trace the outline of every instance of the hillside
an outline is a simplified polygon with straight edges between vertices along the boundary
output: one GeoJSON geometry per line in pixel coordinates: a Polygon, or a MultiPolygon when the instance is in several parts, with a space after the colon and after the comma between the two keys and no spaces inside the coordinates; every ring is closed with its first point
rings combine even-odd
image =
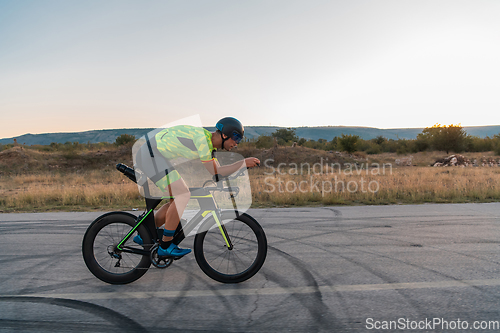
{"type": "MultiPolygon", "coordinates": [[[[137,139],[152,130],[154,128],[134,128],[130,129],[117,129],[95,130],[82,132],[62,133],[25,134],[20,136],[0,139],[0,144],[6,144],[13,143],[15,138],[19,144],[34,145],[48,145],[53,142],[57,143],[74,142],[85,143],[114,142],[117,137],[124,134],[134,135],[137,139]]],[[[249,138],[257,137],[263,134],[269,134],[275,131],[279,127],[247,127],[245,135],[249,138]]],[[[211,131],[215,131],[215,127],[205,127],[211,131]]]]}
{"type": "MultiPolygon", "coordinates": [[[[87,143],[110,142],[114,142],[117,137],[122,134],[126,134],[133,135],[137,138],[152,130],[152,128],[135,128],[130,129],[113,129],[84,131],[86,132],[62,133],[26,134],[16,137],[0,139],[0,144],[6,144],[13,143],[15,138],[19,144],[34,145],[48,145],[53,142],[59,143],[72,142],[87,143]]],[[[347,135],[357,135],[363,139],[367,140],[382,136],[389,139],[415,139],[418,134],[422,132],[423,128],[383,129],[367,127],[357,127],[329,126],[327,127],[300,127],[296,128],[297,135],[302,138],[316,140],[321,139],[325,139],[329,141],[336,136],[347,135]]],[[[463,127],[469,135],[476,136],[483,138],[487,136],[491,137],[500,133],[500,126],[480,126],[476,127],[463,127]]],[[[244,135],[248,138],[255,138],[261,135],[268,135],[281,127],[265,126],[246,126],[244,135]]],[[[214,131],[215,127],[206,127],[209,131],[214,131]]]]}
{"type": "MultiPolygon", "coordinates": [[[[110,171],[115,172],[115,166],[118,162],[133,166],[131,145],[118,146],[112,146],[100,149],[96,148],[87,149],[80,151],[75,150],[65,151],[40,151],[36,149],[19,146],[10,148],[0,152],[0,176],[50,172],[73,173],[87,172],[93,170],[106,172],[110,171]]],[[[350,154],[335,153],[298,146],[293,148],[289,147],[278,147],[274,149],[238,148],[234,151],[244,157],[254,156],[266,162],[266,166],[276,166],[282,163],[307,163],[314,164],[323,161],[329,163],[338,163],[342,164],[356,162],[350,154]]]]}

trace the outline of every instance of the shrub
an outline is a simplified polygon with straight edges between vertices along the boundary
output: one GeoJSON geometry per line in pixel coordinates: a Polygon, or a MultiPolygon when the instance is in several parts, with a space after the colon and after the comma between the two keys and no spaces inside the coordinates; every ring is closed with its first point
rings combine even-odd
{"type": "Polygon", "coordinates": [[[124,134],[122,134],[116,138],[115,143],[118,146],[124,145],[132,143],[136,141],[136,139],[134,135],[124,134]]]}
{"type": "Polygon", "coordinates": [[[495,149],[496,139],[487,137],[486,138],[482,138],[475,136],[467,136],[467,137],[464,144],[465,150],[469,152],[482,152],[491,151],[495,149]]]}
{"type": "Polygon", "coordinates": [[[4,145],[0,144],[0,151],[6,150],[11,148],[15,145],[11,144],[6,144],[4,145]]]}
{"type": "Polygon", "coordinates": [[[278,142],[278,144],[282,145],[286,145],[287,143],[291,143],[290,144],[299,140],[298,136],[296,134],[296,129],[292,128],[281,128],[272,133],[272,136],[277,138],[278,142]]]}
{"type": "Polygon", "coordinates": [[[365,150],[367,154],[380,154],[382,150],[380,145],[374,142],[367,142],[367,146],[369,146],[365,150]]]}
{"type": "Polygon", "coordinates": [[[428,137],[427,137],[421,133],[417,137],[413,142],[411,149],[414,153],[428,150],[431,146],[430,142],[428,137]]]}
{"type": "Polygon", "coordinates": [[[274,145],[274,138],[271,136],[261,135],[261,137],[260,135],[255,143],[256,148],[263,149],[268,149],[273,147],[274,145]]]}
{"type": "Polygon", "coordinates": [[[58,150],[61,145],[60,143],[52,142],[50,145],[51,149],[54,150],[58,150]]]}
{"type": "Polygon", "coordinates": [[[496,155],[500,155],[500,134],[498,134],[494,136],[492,146],[493,144],[493,150],[496,155]]]}
{"type": "Polygon", "coordinates": [[[377,136],[376,138],[372,140],[375,144],[380,145],[384,144],[387,140],[385,137],[381,136],[377,136]]]}
{"type": "Polygon", "coordinates": [[[345,151],[349,153],[354,153],[357,149],[357,145],[359,138],[359,136],[355,135],[346,135],[342,134],[341,136],[338,140],[343,151],[345,151]]]}

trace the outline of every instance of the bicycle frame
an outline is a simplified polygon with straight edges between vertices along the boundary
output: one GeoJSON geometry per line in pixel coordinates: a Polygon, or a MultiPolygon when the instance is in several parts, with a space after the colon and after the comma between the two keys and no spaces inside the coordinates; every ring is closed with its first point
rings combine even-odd
{"type": "MultiPolygon", "coordinates": [[[[191,199],[195,199],[199,202],[200,209],[190,221],[184,226],[180,223],[174,235],[172,242],[177,245],[181,243],[185,238],[196,226],[200,224],[208,214],[212,215],[229,250],[232,250],[233,245],[225,227],[221,222],[221,211],[212,195],[211,191],[224,189],[220,186],[207,188],[190,188],[191,195],[191,199]]],[[[145,198],[146,204],[146,211],[138,218],[142,218],[138,222],[124,238],[116,245],[116,249],[123,252],[132,253],[142,255],[149,255],[150,251],[122,245],[128,240],[141,224],[145,225],[149,233],[151,246],[155,244],[157,235],[157,230],[154,218],[154,209],[165,199],[171,199],[173,197],[149,198],[147,194],[145,198]]],[[[228,182],[228,186],[236,216],[239,216],[234,197],[233,191],[228,182]]],[[[146,183],[144,189],[149,195],[149,189],[146,183]]],[[[237,191],[238,187],[233,189],[237,191]]]]}

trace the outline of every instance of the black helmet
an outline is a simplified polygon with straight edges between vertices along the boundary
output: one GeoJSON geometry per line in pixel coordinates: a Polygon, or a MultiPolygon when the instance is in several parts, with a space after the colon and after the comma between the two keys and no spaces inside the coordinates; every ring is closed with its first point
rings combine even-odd
{"type": "MultiPolygon", "coordinates": [[[[240,121],[232,117],[226,117],[219,120],[216,125],[217,130],[218,130],[229,138],[231,138],[238,144],[242,139],[244,135],[244,128],[240,121]]],[[[228,139],[223,139],[224,141],[228,139]]]]}

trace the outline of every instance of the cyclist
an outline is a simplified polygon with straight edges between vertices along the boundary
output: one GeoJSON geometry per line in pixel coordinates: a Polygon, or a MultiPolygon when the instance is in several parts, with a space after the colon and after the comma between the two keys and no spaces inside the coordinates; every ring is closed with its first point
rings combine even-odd
{"type": "MultiPolygon", "coordinates": [[[[157,227],[164,225],[163,237],[158,250],[158,256],[166,256],[181,257],[191,252],[191,249],[182,249],[172,242],[173,237],[183,213],[191,196],[189,189],[184,180],[171,162],[179,157],[190,160],[199,159],[210,174],[215,175],[227,176],[245,167],[250,168],[260,165],[260,160],[254,157],[250,157],[232,164],[221,166],[213,155],[216,149],[232,150],[240,142],[244,135],[244,127],[237,119],[230,117],[219,119],[216,125],[216,131],[212,133],[201,127],[181,125],[163,129],[151,138],[146,137],[146,142],[136,154],[136,162],[138,167],[164,192],[168,193],[172,198],[155,213],[155,222],[157,227]]],[[[139,244],[143,245],[143,241],[138,234],[133,240],[139,244]]]]}

